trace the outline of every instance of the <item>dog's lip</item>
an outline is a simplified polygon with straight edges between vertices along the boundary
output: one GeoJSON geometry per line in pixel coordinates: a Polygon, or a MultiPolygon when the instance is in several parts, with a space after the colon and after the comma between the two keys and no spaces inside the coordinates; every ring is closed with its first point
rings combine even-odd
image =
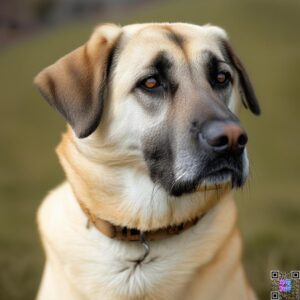
{"type": "Polygon", "coordinates": [[[232,188],[232,179],[234,170],[227,168],[221,168],[223,169],[216,170],[209,173],[204,176],[201,180],[196,190],[199,192],[213,190],[228,189],[232,188]]]}

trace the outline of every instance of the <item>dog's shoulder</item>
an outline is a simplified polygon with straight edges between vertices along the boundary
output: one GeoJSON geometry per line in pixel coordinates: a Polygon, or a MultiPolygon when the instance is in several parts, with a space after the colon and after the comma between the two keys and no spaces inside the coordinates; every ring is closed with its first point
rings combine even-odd
{"type": "MultiPolygon", "coordinates": [[[[65,181],[54,189],[49,192],[42,202],[38,210],[37,219],[38,227],[42,237],[46,236],[48,240],[52,235],[56,235],[68,229],[74,223],[79,222],[81,226],[85,221],[85,217],[78,205],[77,201],[74,201],[74,196],[71,188],[69,183],[65,181]],[[75,218],[77,222],[71,222],[69,221],[75,218]]],[[[57,238],[57,236],[53,236],[53,240],[57,238]]]]}

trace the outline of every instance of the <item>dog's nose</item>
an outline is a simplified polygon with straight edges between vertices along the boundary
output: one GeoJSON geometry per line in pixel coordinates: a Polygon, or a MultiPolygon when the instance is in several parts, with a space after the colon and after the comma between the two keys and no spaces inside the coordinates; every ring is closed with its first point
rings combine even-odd
{"type": "Polygon", "coordinates": [[[247,143],[248,139],[247,135],[245,131],[239,124],[235,122],[217,121],[210,121],[203,126],[201,131],[199,135],[200,143],[205,145],[209,148],[215,152],[222,153],[234,153],[238,154],[242,153],[247,143]]]}

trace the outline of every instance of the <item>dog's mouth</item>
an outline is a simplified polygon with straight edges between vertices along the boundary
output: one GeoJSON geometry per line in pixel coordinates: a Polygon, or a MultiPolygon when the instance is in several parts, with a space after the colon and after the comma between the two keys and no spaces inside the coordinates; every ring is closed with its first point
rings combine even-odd
{"type": "Polygon", "coordinates": [[[191,181],[187,182],[181,182],[178,184],[172,186],[171,194],[175,196],[179,196],[185,193],[203,192],[211,190],[229,189],[238,188],[242,186],[245,182],[245,178],[243,178],[242,171],[240,168],[235,168],[231,166],[225,166],[223,167],[215,168],[208,171],[202,173],[198,177],[191,181]]]}
{"type": "Polygon", "coordinates": [[[210,190],[218,190],[224,188],[232,188],[235,186],[234,183],[237,180],[234,180],[235,176],[235,172],[232,170],[228,168],[221,168],[223,169],[213,171],[204,176],[200,181],[196,189],[196,191],[201,191],[199,192],[210,190]]]}

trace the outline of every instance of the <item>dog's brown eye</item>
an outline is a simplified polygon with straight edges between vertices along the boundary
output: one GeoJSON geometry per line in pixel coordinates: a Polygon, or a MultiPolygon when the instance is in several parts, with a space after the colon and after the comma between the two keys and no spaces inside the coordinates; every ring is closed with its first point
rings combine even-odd
{"type": "Polygon", "coordinates": [[[156,88],[160,86],[160,82],[154,77],[150,77],[142,81],[142,83],[141,83],[143,87],[149,90],[156,88]]]}
{"type": "Polygon", "coordinates": [[[223,85],[227,83],[231,78],[231,76],[229,72],[223,71],[221,73],[220,71],[217,75],[216,79],[217,83],[223,85]]]}

